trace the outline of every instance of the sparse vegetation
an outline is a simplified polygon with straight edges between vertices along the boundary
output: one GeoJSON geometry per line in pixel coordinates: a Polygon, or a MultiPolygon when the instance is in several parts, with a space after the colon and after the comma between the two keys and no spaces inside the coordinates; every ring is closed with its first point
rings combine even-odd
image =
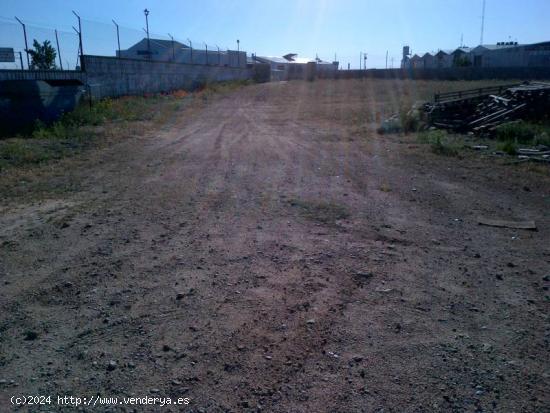
{"type": "Polygon", "coordinates": [[[513,141],[509,140],[502,142],[498,142],[496,146],[497,150],[501,151],[509,155],[516,155],[517,151],[517,146],[519,145],[513,141]]]}
{"type": "Polygon", "coordinates": [[[344,206],[332,202],[316,201],[308,201],[296,199],[292,199],[288,201],[291,206],[297,208],[302,215],[306,218],[326,224],[335,224],[335,221],[349,217],[349,213],[344,206]]]}
{"type": "Polygon", "coordinates": [[[103,135],[109,123],[115,124],[144,121],[155,121],[164,122],[170,114],[193,102],[199,96],[201,102],[205,102],[215,94],[225,93],[243,86],[248,82],[227,82],[205,85],[194,93],[183,91],[176,91],[172,93],[140,96],[128,96],[114,99],[108,98],[95,102],[90,106],[88,102],[83,102],[73,111],[62,115],[57,121],[48,125],[39,121],[28,131],[18,136],[0,140],[0,170],[12,166],[19,166],[27,164],[36,164],[62,158],[94,144],[99,136],[103,135]]]}
{"type": "Polygon", "coordinates": [[[459,152],[459,146],[450,139],[448,134],[443,131],[439,130],[432,130],[419,133],[417,139],[419,143],[425,144],[429,144],[432,152],[440,155],[449,156],[457,156],[459,152]]]}
{"type": "Polygon", "coordinates": [[[405,107],[401,107],[399,114],[399,118],[401,125],[402,131],[405,133],[416,132],[419,128],[420,124],[420,120],[415,110],[405,107]]]}
{"type": "Polygon", "coordinates": [[[497,140],[505,142],[511,142],[529,145],[543,145],[550,146],[550,125],[541,123],[540,124],[521,121],[516,122],[512,122],[501,125],[496,128],[496,134],[495,136],[497,140]]]}

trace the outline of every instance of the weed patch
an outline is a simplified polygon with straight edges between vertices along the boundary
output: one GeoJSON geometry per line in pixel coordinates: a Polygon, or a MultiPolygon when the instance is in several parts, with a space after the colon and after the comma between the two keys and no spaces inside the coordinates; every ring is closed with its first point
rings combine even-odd
{"type": "Polygon", "coordinates": [[[516,122],[511,122],[498,126],[495,130],[495,138],[500,141],[518,144],[531,145],[533,146],[540,145],[550,146],[550,125],[541,123],[533,123],[521,121],[516,122]]]}
{"type": "Polygon", "coordinates": [[[419,143],[424,144],[429,144],[432,152],[440,155],[447,156],[458,156],[459,152],[458,147],[455,143],[451,142],[448,135],[444,132],[440,130],[432,130],[430,131],[422,132],[417,135],[417,139],[419,143]]]}
{"type": "Polygon", "coordinates": [[[13,166],[21,166],[27,164],[36,164],[62,158],[93,144],[103,134],[98,127],[115,122],[127,122],[152,121],[165,122],[173,113],[186,107],[200,97],[205,103],[213,94],[228,93],[249,83],[237,81],[223,83],[203,84],[196,92],[178,91],[169,93],[140,96],[127,96],[114,99],[108,98],[95,102],[90,106],[88,102],[82,102],[74,111],[63,114],[58,120],[48,125],[38,120],[31,130],[25,134],[0,140],[0,170],[13,166]]]}
{"type": "Polygon", "coordinates": [[[336,203],[328,202],[307,201],[296,199],[292,199],[288,201],[290,205],[298,210],[300,214],[309,219],[326,224],[334,224],[338,220],[348,218],[350,215],[345,207],[336,203]]]}

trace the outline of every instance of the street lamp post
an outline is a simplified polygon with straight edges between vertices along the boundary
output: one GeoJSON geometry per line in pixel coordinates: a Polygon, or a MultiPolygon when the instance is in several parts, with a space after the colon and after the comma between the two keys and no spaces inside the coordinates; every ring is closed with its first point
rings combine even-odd
{"type": "Polygon", "coordinates": [[[203,42],[205,46],[206,58],[206,65],[208,65],[208,44],[207,46],[206,42],[203,42]]]}
{"type": "Polygon", "coordinates": [[[219,46],[216,45],[218,52],[218,64],[220,67],[221,63],[221,59],[220,50],[219,46]]]}
{"type": "Polygon", "coordinates": [[[150,13],[148,9],[145,9],[144,12],[146,20],[146,24],[147,42],[148,54],[148,58],[151,59],[150,39],[149,32],[148,21],[148,17],[149,13],[150,13]]]}
{"type": "Polygon", "coordinates": [[[238,55],[237,53],[238,61],[238,67],[240,67],[240,41],[241,40],[237,39],[237,49],[238,55]]]}

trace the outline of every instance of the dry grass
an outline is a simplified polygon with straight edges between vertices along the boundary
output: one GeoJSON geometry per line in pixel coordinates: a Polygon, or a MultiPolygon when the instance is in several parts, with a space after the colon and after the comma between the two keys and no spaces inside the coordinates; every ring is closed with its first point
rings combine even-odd
{"type": "Polygon", "coordinates": [[[165,94],[152,94],[141,96],[129,96],[113,99],[109,98],[96,102],[91,107],[85,101],[72,112],[64,114],[59,120],[48,126],[39,121],[27,131],[16,136],[8,136],[0,140],[0,171],[15,167],[29,166],[35,164],[42,164],[78,153],[85,149],[105,142],[105,138],[119,132],[121,128],[125,130],[133,130],[135,125],[140,125],[140,130],[145,122],[153,126],[165,125],[173,115],[191,105],[201,105],[218,95],[232,91],[243,86],[244,82],[230,82],[203,86],[192,93],[180,90],[165,94]]]}

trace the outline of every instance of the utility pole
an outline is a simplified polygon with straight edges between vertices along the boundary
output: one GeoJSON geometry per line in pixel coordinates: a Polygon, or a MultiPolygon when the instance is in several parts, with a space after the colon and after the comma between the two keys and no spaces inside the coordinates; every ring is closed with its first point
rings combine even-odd
{"type": "Polygon", "coordinates": [[[366,70],[366,68],[367,54],[365,51],[363,55],[364,59],[364,70],[366,70]]]}
{"type": "Polygon", "coordinates": [[[483,43],[484,33],[484,29],[485,11],[486,2],[487,1],[483,0],[482,7],[482,19],[481,28],[480,45],[484,44],[483,43]]]}
{"type": "Polygon", "coordinates": [[[240,67],[240,41],[241,40],[237,39],[237,49],[238,55],[237,53],[238,61],[238,67],[240,67]]]}
{"type": "Polygon", "coordinates": [[[192,65],[193,61],[193,51],[192,42],[189,38],[187,39],[190,45],[190,62],[192,65]]]}
{"type": "Polygon", "coordinates": [[[385,66],[385,68],[388,69],[388,50],[386,53],[385,66]]]}
{"type": "Polygon", "coordinates": [[[62,61],[60,48],[59,44],[58,35],[57,29],[55,29],[55,33],[57,48],[58,58],[59,56],[60,69],[63,70],[63,66],[62,61]]]}
{"type": "Polygon", "coordinates": [[[121,57],[120,54],[121,50],[120,45],[119,28],[119,26],[114,19],[112,21],[116,27],[117,39],[118,51],[118,55],[119,59],[121,57]]]}
{"type": "Polygon", "coordinates": [[[81,56],[84,54],[83,49],[82,39],[81,20],[80,16],[74,11],[71,12],[77,17],[78,21],[78,33],[79,39],[80,59],[80,65],[82,72],[84,69],[84,64],[83,60],[81,56]]]}
{"type": "Polygon", "coordinates": [[[22,25],[23,29],[25,46],[25,49],[27,60],[28,69],[30,70],[30,64],[28,46],[27,39],[26,28],[25,24],[17,17],[15,15],[15,19],[22,25]]]}
{"type": "Polygon", "coordinates": [[[206,65],[208,65],[208,44],[207,46],[206,42],[203,42],[205,46],[206,58],[206,65]]]}
{"type": "Polygon", "coordinates": [[[347,67],[349,71],[350,69],[350,63],[348,61],[347,67]]]}
{"type": "Polygon", "coordinates": [[[168,35],[171,39],[172,55],[172,61],[176,62],[175,61],[175,56],[174,39],[173,37],[169,32],[168,35]]]}
{"type": "Polygon", "coordinates": [[[218,45],[216,45],[218,52],[218,66],[222,65],[221,64],[221,60],[220,49],[218,45]]]}
{"type": "Polygon", "coordinates": [[[146,24],[147,42],[148,54],[148,58],[151,59],[152,55],[151,57],[150,40],[149,31],[148,20],[149,10],[146,8],[144,11],[145,16],[146,20],[146,24]]]}

